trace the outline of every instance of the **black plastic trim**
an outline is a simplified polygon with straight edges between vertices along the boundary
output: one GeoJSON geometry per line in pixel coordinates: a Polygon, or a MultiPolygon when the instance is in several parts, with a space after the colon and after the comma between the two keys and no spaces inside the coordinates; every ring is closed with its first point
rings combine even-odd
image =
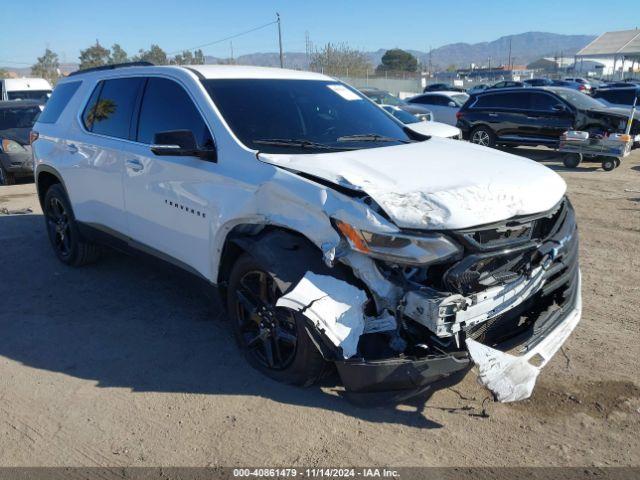
{"type": "Polygon", "coordinates": [[[128,62],[119,64],[107,65],[85,69],[72,72],[68,75],[70,77],[93,72],[113,70],[121,68],[131,67],[150,66],[154,66],[154,64],[149,62],[143,61],[137,62],[128,62]]]}

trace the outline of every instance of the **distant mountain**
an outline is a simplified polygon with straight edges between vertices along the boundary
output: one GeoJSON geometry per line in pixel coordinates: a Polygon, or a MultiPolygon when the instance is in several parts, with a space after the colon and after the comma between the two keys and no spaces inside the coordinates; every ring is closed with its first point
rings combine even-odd
{"type": "MultiPolygon", "coordinates": [[[[524,65],[545,56],[571,56],[594,39],[594,35],[568,35],[540,32],[528,32],[520,34],[505,36],[493,41],[473,44],[461,43],[448,44],[432,50],[431,55],[431,60],[434,67],[445,68],[450,65],[465,67],[472,63],[481,64],[487,64],[490,57],[492,65],[506,64],[508,60],[510,41],[512,60],[513,64],[524,65]]],[[[266,53],[254,53],[240,56],[235,59],[236,63],[240,64],[262,66],[279,66],[279,56],[275,51],[266,53]]],[[[309,65],[306,54],[298,52],[285,52],[285,66],[289,68],[305,68],[309,65]]],[[[366,53],[370,59],[372,66],[377,66],[387,49],[380,49],[376,51],[366,53]]],[[[421,63],[427,64],[429,59],[428,52],[416,50],[407,50],[419,59],[421,63]]],[[[207,63],[218,63],[219,59],[206,56],[207,63]]]]}
{"type": "MultiPolygon", "coordinates": [[[[433,64],[443,67],[453,64],[460,67],[469,66],[470,63],[487,64],[490,57],[492,65],[507,64],[509,52],[509,45],[511,41],[511,55],[513,64],[525,65],[544,56],[572,56],[579,50],[595,39],[595,35],[568,35],[540,32],[527,32],[520,34],[505,36],[490,42],[483,42],[474,44],[460,43],[449,44],[432,50],[431,55],[433,64]]],[[[428,54],[421,52],[414,52],[422,62],[428,61],[428,54]]]]}
{"type": "MultiPolygon", "coordinates": [[[[594,35],[568,35],[540,32],[527,32],[519,34],[501,37],[494,41],[471,44],[463,43],[448,44],[432,50],[431,59],[433,67],[443,69],[451,65],[458,67],[467,67],[472,63],[479,65],[486,65],[491,57],[491,65],[507,64],[510,42],[512,62],[516,65],[525,65],[542,57],[557,56],[571,56],[594,39],[594,35]]],[[[279,54],[275,52],[258,52],[239,56],[234,59],[236,64],[279,67],[279,54]]],[[[284,52],[286,68],[304,69],[308,67],[308,56],[302,52],[284,52]]],[[[378,66],[387,48],[367,53],[373,67],[378,66]]],[[[429,59],[428,51],[409,50],[422,64],[427,64],[429,59]]],[[[229,60],[205,55],[205,61],[209,64],[223,63],[229,60]]],[[[76,69],[77,63],[61,64],[61,69],[65,74],[76,69]]],[[[30,68],[19,68],[3,67],[27,76],[30,72],[30,68]]]]}

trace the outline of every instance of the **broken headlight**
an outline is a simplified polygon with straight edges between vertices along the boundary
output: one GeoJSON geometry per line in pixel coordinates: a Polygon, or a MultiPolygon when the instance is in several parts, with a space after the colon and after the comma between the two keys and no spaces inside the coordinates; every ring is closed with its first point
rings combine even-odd
{"type": "Polygon", "coordinates": [[[440,234],[435,234],[420,236],[414,236],[402,234],[377,233],[361,230],[339,220],[335,220],[335,225],[352,249],[378,259],[401,264],[420,266],[442,262],[459,255],[462,251],[460,247],[446,237],[440,234]]]}

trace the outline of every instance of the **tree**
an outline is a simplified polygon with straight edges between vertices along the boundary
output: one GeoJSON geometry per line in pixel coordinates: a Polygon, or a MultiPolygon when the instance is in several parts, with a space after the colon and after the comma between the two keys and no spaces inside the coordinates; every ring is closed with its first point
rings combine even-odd
{"type": "Polygon", "coordinates": [[[183,65],[201,65],[205,63],[204,55],[202,50],[198,49],[193,52],[186,50],[179,54],[175,55],[171,62],[172,64],[183,65]]]}
{"type": "Polygon", "coordinates": [[[329,75],[336,75],[363,76],[370,69],[370,64],[367,55],[363,52],[351,48],[345,43],[335,45],[328,42],[321,50],[313,53],[311,58],[310,67],[313,71],[322,72],[329,75]]]}
{"type": "Polygon", "coordinates": [[[203,53],[201,49],[199,49],[194,51],[194,55],[193,62],[192,64],[197,65],[204,65],[205,63],[205,58],[203,53]]]}
{"type": "Polygon", "coordinates": [[[0,78],[9,78],[9,73],[6,69],[2,68],[0,68],[0,78]]]}
{"type": "Polygon", "coordinates": [[[120,45],[116,43],[111,48],[111,54],[108,63],[111,64],[119,64],[128,62],[129,60],[126,50],[125,52],[120,45]]]}
{"type": "Polygon", "coordinates": [[[149,62],[155,65],[165,65],[169,63],[166,52],[157,45],[153,44],[149,50],[145,50],[141,49],[137,55],[133,57],[133,61],[144,61],[149,62]]]}
{"type": "Polygon", "coordinates": [[[47,48],[43,56],[38,58],[36,63],[31,68],[31,74],[36,77],[44,78],[54,85],[60,76],[59,69],[59,64],[58,55],[49,49],[47,48]]]}
{"type": "Polygon", "coordinates": [[[381,64],[375,69],[379,72],[397,71],[398,72],[414,72],[417,70],[418,62],[415,56],[408,52],[401,49],[392,49],[386,51],[381,60],[381,64]]]}
{"type": "Polygon", "coordinates": [[[175,55],[173,61],[172,59],[172,63],[179,65],[190,65],[194,63],[193,61],[194,59],[193,55],[190,50],[186,50],[179,54],[175,55]]]}
{"type": "Polygon", "coordinates": [[[106,65],[110,59],[110,50],[105,48],[104,48],[97,39],[95,44],[80,52],[79,60],[80,60],[79,70],[106,65]]]}

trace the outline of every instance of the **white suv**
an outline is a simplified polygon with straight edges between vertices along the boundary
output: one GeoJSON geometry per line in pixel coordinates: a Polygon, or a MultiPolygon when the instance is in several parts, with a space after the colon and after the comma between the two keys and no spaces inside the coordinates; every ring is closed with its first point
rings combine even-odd
{"type": "Polygon", "coordinates": [[[449,385],[477,363],[481,381],[503,402],[529,397],[540,369],[559,348],[579,321],[581,308],[576,225],[563,180],[548,168],[523,158],[463,142],[416,134],[347,84],[319,74],[279,69],[232,66],[128,66],[87,70],[60,81],[32,133],[37,187],[53,249],[63,263],[78,266],[98,258],[102,242],[138,249],[178,265],[203,278],[222,293],[236,339],[251,364],[276,380],[303,385],[312,383],[335,364],[350,398],[371,400],[408,398],[447,376],[449,385]]]}

